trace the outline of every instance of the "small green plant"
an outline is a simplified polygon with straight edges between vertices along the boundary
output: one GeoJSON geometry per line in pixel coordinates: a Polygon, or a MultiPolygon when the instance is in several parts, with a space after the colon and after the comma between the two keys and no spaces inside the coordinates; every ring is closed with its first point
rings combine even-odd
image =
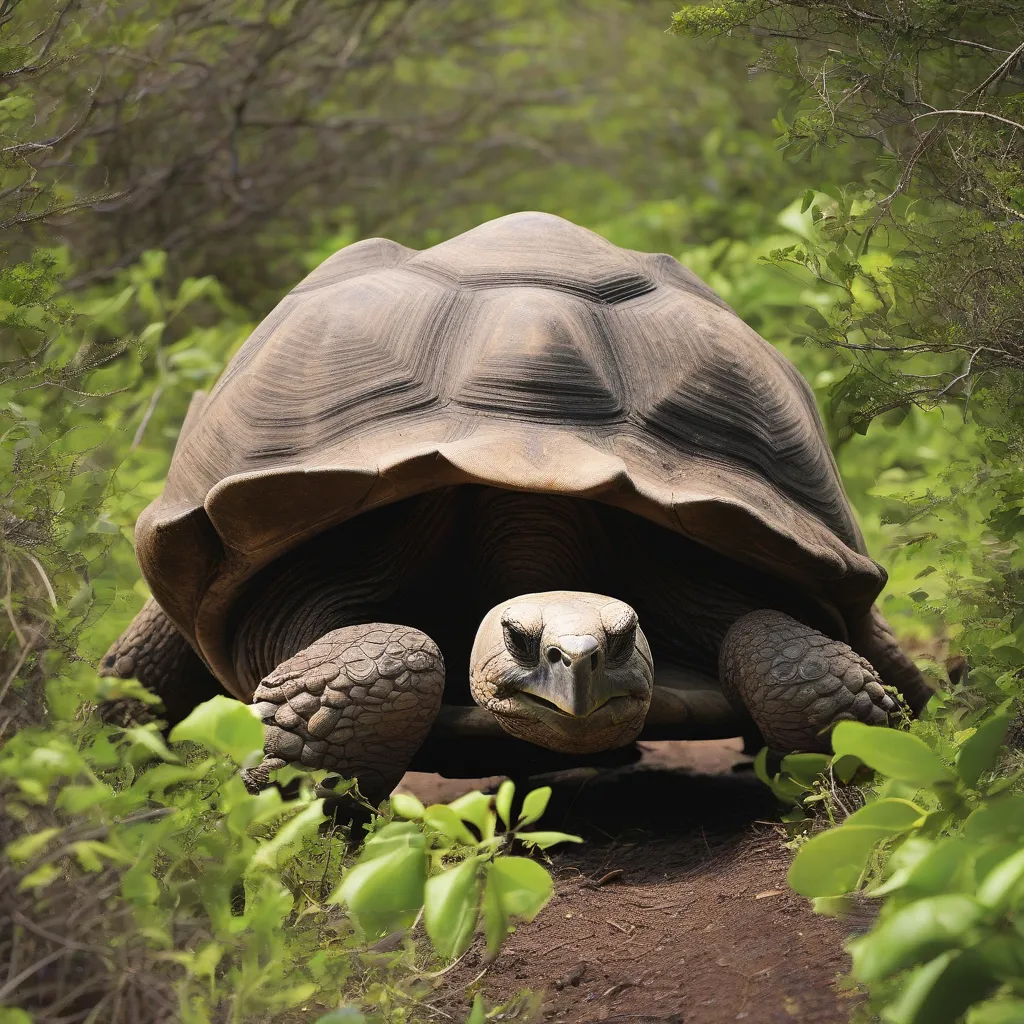
{"type": "Polygon", "coordinates": [[[481,915],[489,959],[495,957],[508,933],[511,919],[532,920],[548,901],[554,888],[549,874],[538,862],[524,856],[497,856],[515,843],[542,850],[563,842],[582,842],[577,836],[551,831],[523,831],[542,817],[551,794],[550,786],[528,792],[513,825],[514,784],[506,779],[493,797],[474,791],[448,804],[424,805],[414,796],[397,795],[390,798],[394,812],[408,821],[388,823],[368,840],[360,860],[338,890],[360,921],[378,921],[379,908],[385,900],[398,898],[390,879],[403,870],[408,888],[401,909],[388,909],[388,924],[395,924],[422,907],[426,930],[435,948],[445,957],[459,956],[469,947],[481,915]],[[499,818],[506,831],[497,832],[499,818]]]}
{"type": "MultiPolygon", "coordinates": [[[[254,796],[246,792],[237,770],[259,756],[264,730],[247,706],[226,697],[214,697],[172,730],[168,747],[154,724],[116,730],[83,717],[19,731],[0,750],[0,826],[9,837],[0,860],[0,903],[12,909],[15,926],[7,979],[0,986],[0,1008],[55,1014],[63,1006],[90,1007],[96,1020],[265,1021],[308,1020],[343,1003],[372,1007],[376,1019],[402,1019],[403,1005],[416,1000],[420,955],[413,926],[420,914],[436,951],[447,958],[467,949],[482,909],[488,953],[496,956],[513,920],[533,918],[551,896],[552,880],[540,862],[502,854],[515,840],[542,848],[576,837],[521,830],[539,819],[551,791],[528,793],[516,826],[497,834],[496,820],[510,824],[511,783],[494,796],[472,793],[451,804],[425,808],[412,797],[394,797],[394,808],[405,820],[374,819],[356,857],[346,853],[345,835],[329,825],[312,776],[284,768],[278,781],[299,785],[292,798],[271,787],[254,796]],[[380,935],[397,932],[396,940],[380,944],[380,935]]],[[[123,695],[148,696],[137,684],[103,680],[123,695]]]]}
{"type": "Polygon", "coordinates": [[[859,762],[882,778],[866,803],[837,826],[814,835],[800,846],[788,875],[794,890],[813,899],[819,912],[842,913],[854,892],[882,901],[877,921],[867,933],[849,942],[855,979],[871,986],[872,1002],[890,1024],[951,1024],[967,1014],[968,1024],[993,1024],[1024,1020],[1024,793],[1018,791],[1023,771],[995,775],[1011,718],[1002,710],[980,722],[957,746],[952,767],[940,753],[941,743],[924,728],[913,734],[843,721],[833,731],[834,764],[859,762]]]}

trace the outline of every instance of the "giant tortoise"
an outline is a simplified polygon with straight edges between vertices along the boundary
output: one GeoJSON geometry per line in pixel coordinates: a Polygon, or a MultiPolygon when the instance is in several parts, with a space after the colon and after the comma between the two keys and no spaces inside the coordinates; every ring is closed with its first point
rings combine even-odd
{"type": "Polygon", "coordinates": [[[138,678],[162,698],[172,721],[221,688],[254,706],[265,725],[265,758],[245,775],[250,788],[265,784],[270,770],[289,762],[357,778],[370,799],[386,796],[410,765],[479,775],[567,761],[595,763],[643,738],[746,736],[779,752],[827,750],[829,729],[840,718],[884,725],[905,703],[916,712],[931,693],[874,604],[887,576],[865,551],[808,387],[792,365],[739,319],[714,292],[672,257],[629,251],[554,215],[522,213],[500,218],[420,252],[380,238],[357,242],[329,258],[288,294],[242,346],[209,395],[197,394],[184,421],[163,494],[141,514],[136,530],[136,555],[153,597],[105,657],[102,672],[138,678]]]}

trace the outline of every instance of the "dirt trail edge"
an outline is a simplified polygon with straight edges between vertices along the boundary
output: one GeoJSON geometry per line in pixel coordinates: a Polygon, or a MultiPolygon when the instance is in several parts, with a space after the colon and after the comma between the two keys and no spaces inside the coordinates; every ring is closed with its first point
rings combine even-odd
{"type": "MultiPolygon", "coordinates": [[[[732,772],[732,765],[745,761],[733,741],[649,744],[639,765],[610,772],[574,772],[542,780],[555,788],[543,826],[582,834],[588,842],[554,851],[555,898],[532,924],[520,926],[479,982],[490,1004],[508,1000],[524,989],[544,990],[538,1018],[557,1024],[608,1020],[628,1024],[722,1024],[733,1021],[838,1024],[848,1019],[853,997],[836,984],[848,969],[842,924],[813,914],[807,901],[789,892],[784,881],[790,857],[770,823],[778,812],[771,797],[749,772],[732,772]]],[[[484,968],[480,950],[475,947],[444,978],[443,985],[429,1002],[441,1019],[465,1020],[468,987],[484,968]]],[[[402,785],[427,801],[448,800],[486,780],[468,781],[409,774],[402,785]]]]}

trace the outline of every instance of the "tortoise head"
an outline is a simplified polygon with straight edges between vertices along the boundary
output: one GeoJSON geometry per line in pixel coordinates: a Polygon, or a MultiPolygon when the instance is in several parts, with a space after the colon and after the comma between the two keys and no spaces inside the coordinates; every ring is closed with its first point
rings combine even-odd
{"type": "Polygon", "coordinates": [[[626,745],[639,735],[652,698],[653,666],[650,650],[633,609],[621,601],[592,593],[558,591],[526,595],[497,605],[482,620],[471,653],[470,680],[474,701],[493,713],[507,733],[553,750],[569,753],[588,753],[626,745]]]}

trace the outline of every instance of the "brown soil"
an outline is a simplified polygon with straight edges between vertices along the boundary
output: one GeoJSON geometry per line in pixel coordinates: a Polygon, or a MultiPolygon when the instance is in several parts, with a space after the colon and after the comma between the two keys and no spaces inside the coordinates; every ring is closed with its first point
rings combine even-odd
{"type": "MultiPolygon", "coordinates": [[[[646,744],[641,764],[613,771],[575,771],[542,780],[555,788],[543,826],[582,834],[588,842],[554,851],[555,898],[533,923],[520,926],[487,972],[476,947],[447,973],[431,1005],[458,1021],[465,1020],[468,988],[477,977],[490,1005],[508,1000],[524,989],[544,990],[538,1018],[552,1024],[605,1021],[627,1024],[718,1024],[722,1022],[830,1024],[846,1021],[853,1002],[836,984],[848,968],[842,925],[812,913],[807,901],[789,892],[784,881],[789,858],[771,821],[778,815],[773,800],[750,772],[731,769],[749,760],[740,754],[738,741],[646,744]]],[[[492,780],[446,780],[436,776],[409,774],[403,785],[426,801],[446,800],[492,780]]]]}

